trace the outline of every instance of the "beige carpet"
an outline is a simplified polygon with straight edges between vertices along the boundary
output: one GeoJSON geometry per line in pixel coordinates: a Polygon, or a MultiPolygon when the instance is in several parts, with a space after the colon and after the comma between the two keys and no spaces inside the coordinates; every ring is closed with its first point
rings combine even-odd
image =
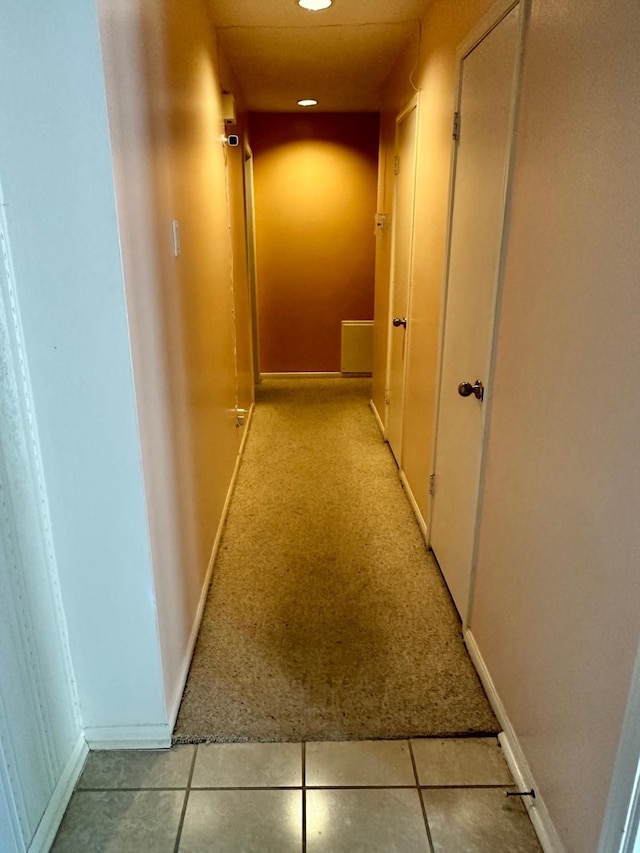
{"type": "Polygon", "coordinates": [[[435,561],[427,552],[398,478],[397,469],[368,408],[369,381],[359,379],[266,380],[259,390],[255,413],[214,572],[203,621],[174,735],[174,742],[223,741],[293,741],[447,736],[495,733],[500,730],[462,642],[461,627],[435,561]]]}

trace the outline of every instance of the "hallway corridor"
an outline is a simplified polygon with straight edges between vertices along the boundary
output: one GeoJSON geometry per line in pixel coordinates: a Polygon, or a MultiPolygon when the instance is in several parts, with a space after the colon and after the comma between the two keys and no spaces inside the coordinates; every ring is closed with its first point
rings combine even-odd
{"type": "Polygon", "coordinates": [[[377,743],[417,751],[416,744],[488,741],[506,759],[545,853],[629,853],[640,844],[640,392],[631,379],[640,371],[640,167],[638,163],[640,4],[554,0],[328,0],[283,0],[3,0],[0,9],[0,470],[0,853],[49,853],[63,821],[55,853],[184,853],[195,849],[283,853],[288,847],[267,831],[291,819],[298,853],[392,853],[379,824],[390,802],[412,801],[424,819],[413,846],[397,831],[400,850],[500,851],[501,819],[522,805],[465,777],[370,775],[315,775],[310,756],[377,743]],[[467,815],[480,835],[453,842],[441,834],[467,815]],[[248,771],[199,775],[217,756],[248,771]],[[294,751],[301,761],[295,778],[270,771],[294,751]],[[261,375],[335,376],[336,380],[268,380],[253,393],[261,375]],[[312,805],[325,808],[331,839],[309,820],[312,805]],[[447,586],[422,539],[426,529],[447,586]],[[372,382],[336,378],[370,370],[372,382]],[[275,803],[297,804],[277,822],[275,803]],[[480,807],[492,798],[498,828],[480,807]],[[400,460],[397,468],[377,424],[400,460]]]}
{"type": "Polygon", "coordinates": [[[239,741],[309,741],[495,734],[499,729],[463,643],[459,621],[436,565],[424,543],[398,479],[396,466],[378,431],[368,405],[371,384],[366,379],[268,379],[258,388],[256,409],[214,571],[200,633],[174,735],[174,742],[239,741]]]}

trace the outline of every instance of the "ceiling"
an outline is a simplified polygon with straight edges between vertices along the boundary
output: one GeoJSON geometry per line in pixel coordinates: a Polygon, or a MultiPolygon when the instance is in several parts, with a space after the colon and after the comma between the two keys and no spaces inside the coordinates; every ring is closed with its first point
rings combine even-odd
{"type": "Polygon", "coordinates": [[[255,111],[286,112],[301,110],[296,101],[302,98],[317,98],[317,111],[378,111],[380,104],[380,89],[401,52],[407,48],[417,52],[419,23],[430,0],[338,0],[327,10],[312,12],[300,8],[295,0],[207,0],[211,18],[218,31],[220,42],[235,72],[250,110],[255,111]]]}

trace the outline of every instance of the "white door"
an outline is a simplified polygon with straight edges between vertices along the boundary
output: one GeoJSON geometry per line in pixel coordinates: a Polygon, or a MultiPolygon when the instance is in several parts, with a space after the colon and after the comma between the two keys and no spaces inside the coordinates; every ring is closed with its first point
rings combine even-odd
{"type": "Polygon", "coordinates": [[[435,472],[430,541],[461,617],[467,617],[476,526],[487,399],[492,390],[488,385],[504,219],[508,158],[510,153],[512,104],[519,32],[519,8],[514,8],[462,59],[458,136],[454,185],[435,460],[435,472]],[[478,381],[484,385],[484,399],[479,389],[472,390],[478,381]]]}
{"type": "Polygon", "coordinates": [[[389,346],[387,390],[386,432],[388,441],[398,465],[401,465],[403,412],[404,402],[405,362],[407,349],[409,300],[413,235],[417,115],[417,104],[413,103],[397,120],[394,167],[395,177],[393,227],[390,315],[388,334],[389,346]]]}

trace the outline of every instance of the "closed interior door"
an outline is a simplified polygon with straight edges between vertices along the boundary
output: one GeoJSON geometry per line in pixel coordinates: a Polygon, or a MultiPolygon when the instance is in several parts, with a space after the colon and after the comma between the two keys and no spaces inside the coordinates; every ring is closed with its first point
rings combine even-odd
{"type": "Polygon", "coordinates": [[[434,491],[430,541],[461,617],[467,618],[479,494],[486,407],[491,388],[487,387],[490,365],[505,204],[507,170],[511,132],[512,95],[519,35],[519,7],[515,7],[462,59],[458,138],[454,187],[436,446],[434,491]]]}
{"type": "Polygon", "coordinates": [[[393,228],[391,315],[389,322],[389,351],[386,426],[387,439],[398,465],[401,466],[405,370],[405,362],[407,349],[409,301],[413,234],[417,115],[416,104],[400,116],[397,123],[394,169],[396,173],[395,180],[393,228]]]}

